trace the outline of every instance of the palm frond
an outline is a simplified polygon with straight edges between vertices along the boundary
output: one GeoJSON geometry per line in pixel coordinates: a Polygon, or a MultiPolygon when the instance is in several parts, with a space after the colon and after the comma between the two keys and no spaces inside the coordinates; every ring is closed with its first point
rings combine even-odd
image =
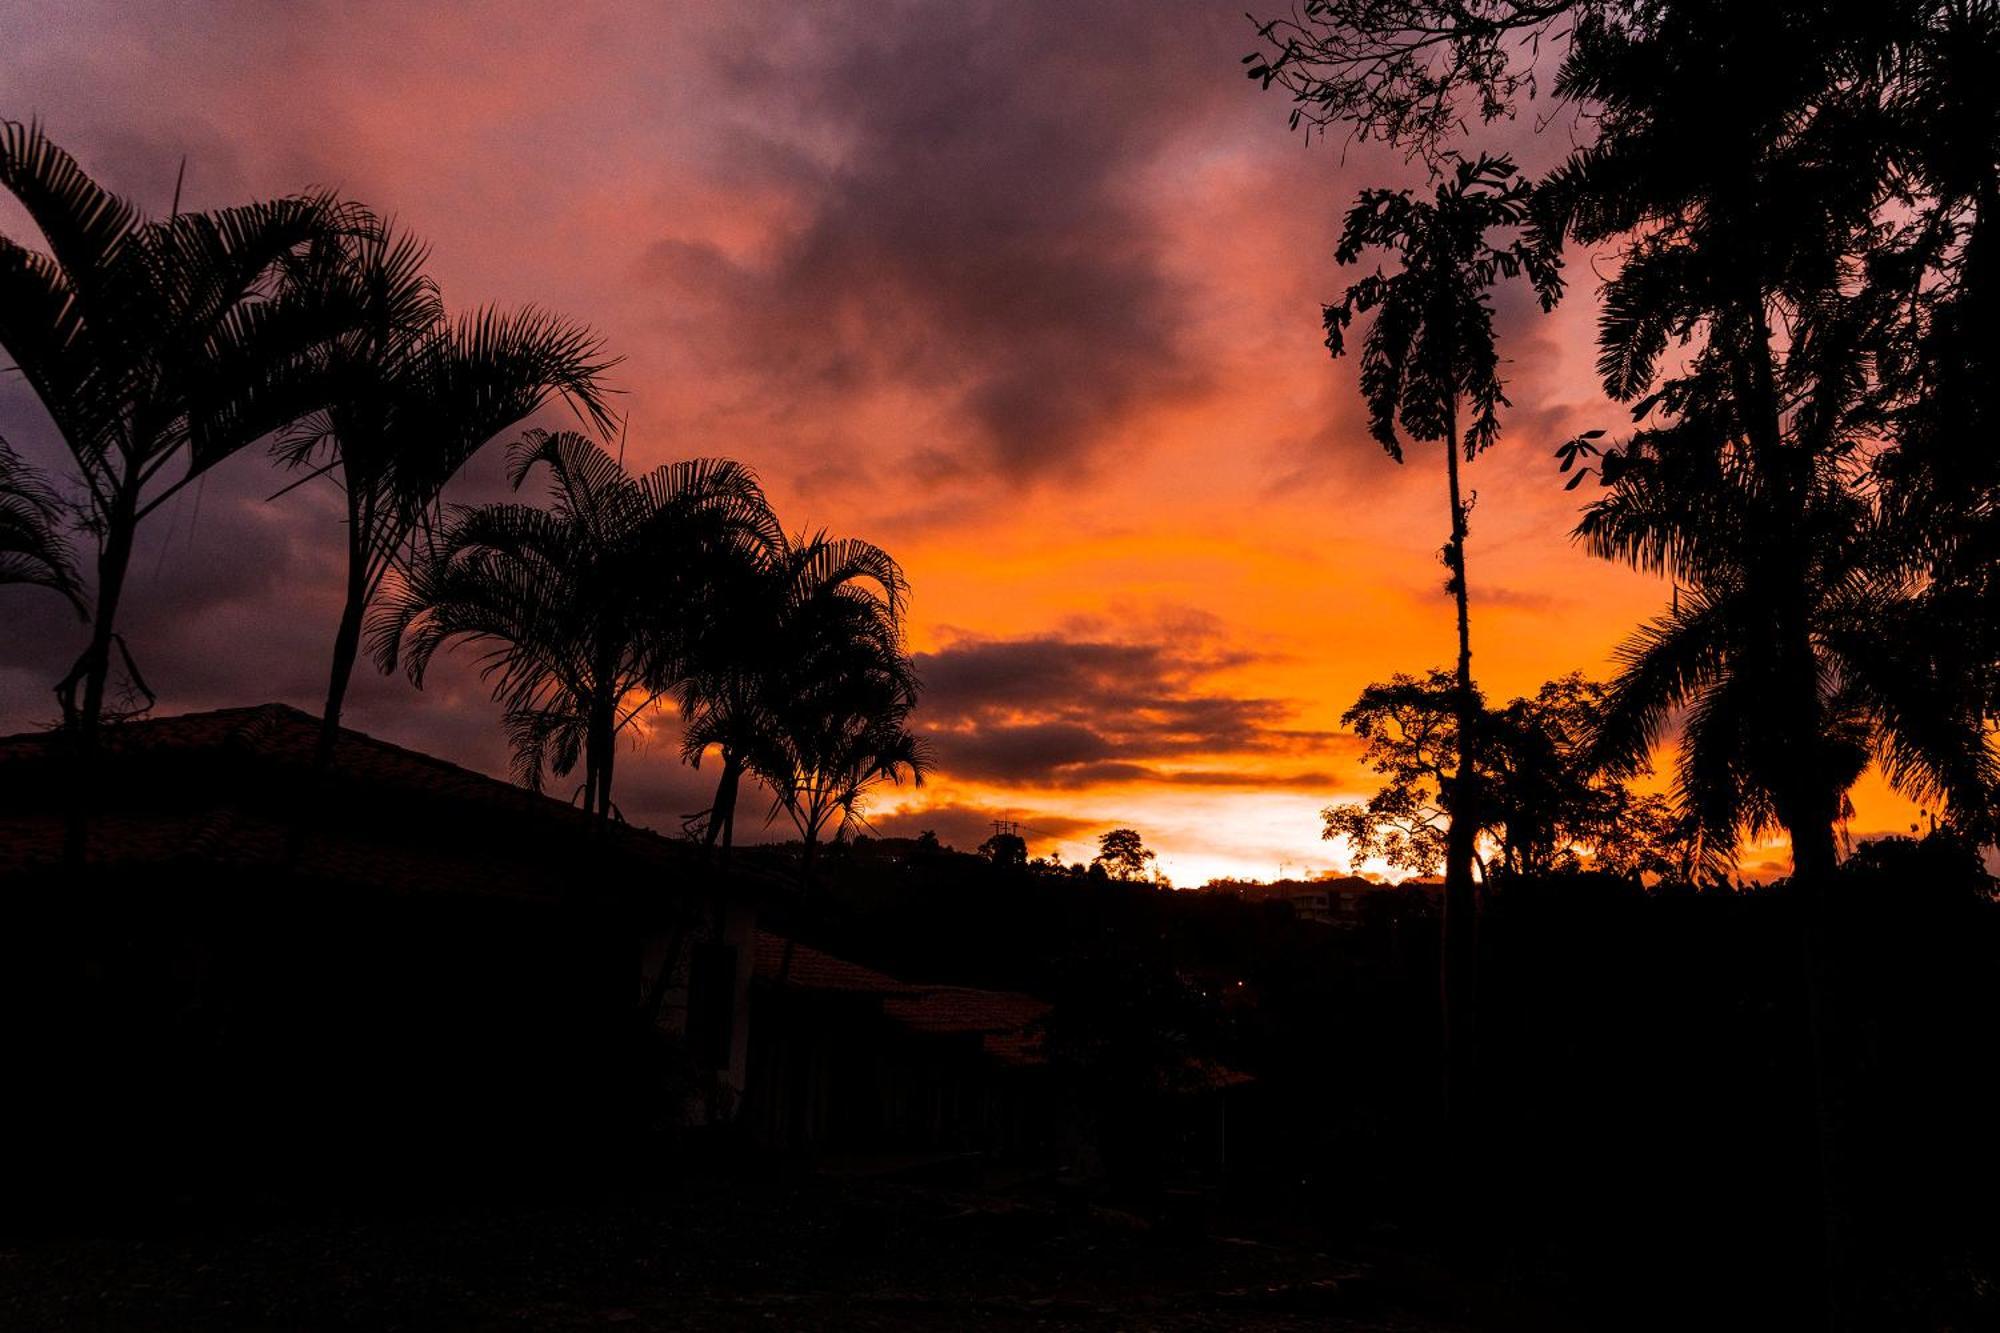
{"type": "Polygon", "coordinates": [[[55,489],[4,440],[0,437],[0,584],[15,583],[44,587],[61,594],[77,611],[79,618],[86,618],[88,606],[64,529],[65,507],[55,489]]]}

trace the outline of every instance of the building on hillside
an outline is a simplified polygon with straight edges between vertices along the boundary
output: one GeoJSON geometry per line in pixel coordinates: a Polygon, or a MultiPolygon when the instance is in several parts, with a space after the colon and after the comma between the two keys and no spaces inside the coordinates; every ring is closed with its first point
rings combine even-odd
{"type": "Polygon", "coordinates": [[[907,1163],[969,1158],[1029,1165],[1113,1158],[1104,1134],[1147,1144],[1157,1166],[1185,1183],[1220,1184],[1228,1161],[1228,1107],[1255,1080],[1214,1063],[1194,1062],[1174,1073],[1172,1094],[1150,1099],[1152,1124],[1083,1125],[1047,1052],[1043,1026],[1054,1006],[1034,995],[953,985],[911,983],[760,930],[755,941],[749,1088],[744,1120],[755,1140],[770,1148],[820,1157],[907,1163]]]}
{"type": "Polygon", "coordinates": [[[1056,1131],[1045,1062],[1034,1028],[1051,1006],[1033,996],[960,987],[914,985],[760,930],[754,952],[749,1096],[744,1119],[755,1140],[773,1149],[811,1153],[984,1153],[1005,1156],[1031,1155],[1050,1146],[1056,1131]]]}
{"type": "Polygon", "coordinates": [[[57,1195],[105,1188],[181,1190],[238,1178],[334,1183],[454,1172],[505,1176],[538,1165],[565,1172],[676,1097],[698,1111],[701,1085],[745,1085],[749,970],[733,962],[751,936],[748,905],[715,898],[696,849],[622,825],[599,828],[569,805],[352,731],[342,732],[330,773],[313,771],[318,719],[289,707],[270,705],[124,723],[107,729],[95,755],[83,761],[53,732],[0,739],[0,953],[10,1080],[8,1141],[38,1145],[26,1165],[57,1195]],[[684,1049],[704,1068],[676,1069],[650,1051],[684,1049]],[[77,792],[87,796],[75,861],[77,792]],[[634,1024],[646,1001],[660,1018],[634,1024]]]}
{"type": "Polygon", "coordinates": [[[1208,887],[1213,890],[1227,892],[1250,901],[1282,902],[1300,919],[1333,925],[1352,925],[1361,922],[1364,904],[1369,895],[1393,889],[1392,886],[1358,876],[1344,876],[1309,880],[1283,879],[1271,882],[1239,881],[1220,881],[1208,887]]]}

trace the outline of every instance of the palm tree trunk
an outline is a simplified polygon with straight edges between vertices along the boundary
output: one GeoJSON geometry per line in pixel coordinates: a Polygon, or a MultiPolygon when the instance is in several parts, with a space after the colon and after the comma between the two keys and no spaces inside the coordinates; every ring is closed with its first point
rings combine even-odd
{"type": "MultiPolygon", "coordinates": [[[[608,822],[611,807],[610,793],[615,735],[614,721],[618,700],[613,685],[596,685],[586,707],[584,747],[585,780],[583,806],[596,823],[608,822]]],[[[600,680],[613,679],[607,674],[600,676],[600,680]]]]}
{"type": "Polygon", "coordinates": [[[336,630],[328,686],[315,758],[315,770],[323,775],[329,768],[335,752],[345,698],[357,659],[367,600],[367,574],[365,554],[361,548],[354,524],[357,517],[350,505],[349,561],[343,610],[336,630]]]}
{"type": "Polygon", "coordinates": [[[742,760],[726,747],[723,751],[723,772],[705,835],[705,851],[711,866],[712,888],[711,912],[713,937],[720,942],[726,923],[728,896],[727,888],[734,816],[742,768],[742,760]]]}
{"type": "Polygon", "coordinates": [[[120,495],[112,508],[98,562],[98,584],[91,638],[82,658],[57,689],[69,738],[69,812],[65,828],[64,860],[72,869],[83,866],[87,844],[87,814],[94,787],[94,760],[109,675],[116,617],[130,560],[137,522],[136,495],[120,495]],[[84,697],[80,710],[74,702],[78,671],[82,672],[84,697]]]}
{"type": "MultiPolygon", "coordinates": [[[[611,719],[607,716],[600,724],[597,746],[599,754],[597,766],[598,772],[598,804],[596,812],[600,824],[609,824],[613,809],[611,795],[615,761],[616,732],[611,719]]],[[[616,700],[610,704],[610,709],[616,709],[616,700]]]]}
{"type": "MultiPolygon", "coordinates": [[[[84,658],[84,699],[73,720],[87,745],[96,739],[107,691],[116,614],[119,608],[136,532],[136,496],[120,496],[108,520],[105,543],[98,560],[98,587],[92,636],[84,658]]],[[[70,712],[71,695],[64,699],[66,714],[70,712]]]]}
{"type": "Polygon", "coordinates": [[[1465,569],[1466,516],[1459,479],[1459,437],[1455,412],[1448,418],[1446,444],[1452,534],[1445,553],[1456,610],[1458,649],[1455,685],[1459,751],[1449,799],[1451,819],[1448,835],[1441,946],[1440,989],[1443,1026],[1443,1095],[1446,1132],[1452,1144],[1462,1143],[1469,1129],[1476,1063],[1475,1026],[1477,947],[1477,894],[1473,878],[1477,827],[1476,710],[1471,667],[1468,590],[1465,569]]]}
{"type": "Polygon", "coordinates": [[[1794,884],[1802,899],[1801,922],[1822,1223],[1824,1326],[1836,1333],[1848,1327],[1850,1278],[1846,1261],[1834,1020],[1835,989],[1826,917],[1838,857],[1834,830],[1839,798],[1823,771],[1819,679],[1812,633],[1812,594],[1801,532],[1811,484],[1811,457],[1782,449],[1783,427],[1771,328],[1761,288],[1751,292],[1749,311],[1756,344],[1748,353],[1752,387],[1750,426],[1762,471],[1791,500],[1789,541],[1783,555],[1782,622],[1776,629],[1785,661],[1791,773],[1785,809],[1778,811],[1792,843],[1794,884]]]}
{"type": "Polygon", "coordinates": [[[712,857],[725,828],[733,824],[733,816],[739,788],[742,761],[725,747],[722,753],[723,770],[714,803],[710,813],[704,839],[704,847],[712,857]]]}

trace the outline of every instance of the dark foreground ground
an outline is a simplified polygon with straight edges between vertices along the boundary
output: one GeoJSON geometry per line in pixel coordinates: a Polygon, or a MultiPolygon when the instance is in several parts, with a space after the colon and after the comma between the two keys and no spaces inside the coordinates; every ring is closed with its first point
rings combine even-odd
{"type": "Polygon", "coordinates": [[[1422,1330],[1568,1326],[1504,1287],[1448,1279],[1438,1265],[1383,1237],[1336,1246],[1268,1226],[1246,1229],[1218,1216],[1183,1220],[1019,1194],[813,1177],[776,1181],[701,1182],[625,1202],[402,1213],[390,1219],[155,1226],[119,1236],[17,1243],[0,1255],[0,1327],[24,1329],[948,1329],[1239,1329],[1422,1330]]]}

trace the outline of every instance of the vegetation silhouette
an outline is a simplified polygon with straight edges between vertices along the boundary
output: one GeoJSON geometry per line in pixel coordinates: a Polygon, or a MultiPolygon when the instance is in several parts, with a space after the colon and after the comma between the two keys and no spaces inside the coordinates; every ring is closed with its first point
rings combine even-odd
{"type": "Polygon", "coordinates": [[[322,720],[318,765],[329,763],[368,610],[392,570],[406,572],[435,527],[442,491],[474,453],[557,397],[602,436],[615,429],[599,379],[612,364],[596,339],[580,326],[534,309],[511,315],[488,309],[449,319],[435,284],[425,273],[426,247],[366,214],[363,224],[323,238],[288,260],[287,280],[325,304],[358,312],[350,324],[311,350],[309,361],[325,401],[281,430],[274,447],[285,466],[305,472],[300,482],[325,477],[339,487],[344,507],[347,569],[322,720]]]}
{"type": "MultiPolygon", "coordinates": [[[[1479,701],[1475,746],[1482,799],[1478,814],[1480,851],[1478,865],[1483,884],[1502,877],[1594,870],[1637,880],[1647,876],[1682,883],[1691,882],[1691,842],[1666,798],[1634,791],[1597,764],[1590,749],[1606,688],[1572,673],[1496,710],[1479,701]]],[[[1450,817],[1443,800],[1459,753],[1457,686],[1451,674],[1435,668],[1421,679],[1402,674],[1368,687],[1341,720],[1366,746],[1361,760],[1389,781],[1368,801],[1332,804],[1321,811],[1324,839],[1344,841],[1352,861],[1381,859],[1393,870],[1429,876],[1444,867],[1450,817]]]]}
{"type": "Polygon", "coordinates": [[[98,543],[89,643],[57,689],[65,720],[88,746],[102,722],[115,645],[131,666],[116,627],[138,525],[217,463],[300,416],[317,402],[307,354],[353,316],[349,306],[321,301],[281,281],[286,259],[354,225],[353,215],[327,197],[298,197],[204,212],[174,211],[158,221],[96,183],[34,123],[0,122],[0,186],[21,205],[49,244],[45,253],[0,236],[0,341],[55,422],[84,489],[87,529],[98,543]]]}
{"type": "Polygon", "coordinates": [[[1848,1322],[1839,1037],[1842,982],[1830,902],[1848,791],[1869,762],[1943,819],[1943,836],[1988,843],[1997,764],[1988,732],[1997,644],[1991,637],[1991,301],[2000,109],[1989,78],[2000,22],[1992,5],[1934,0],[1861,7],[1498,1],[1380,6],[1314,0],[1258,28],[1263,49],[1246,59],[1251,77],[1294,98],[1293,126],[1387,138],[1443,173],[1462,129],[1511,115],[1538,91],[1538,66],[1553,51],[1557,103],[1585,132],[1534,191],[1534,224],[1544,244],[1577,243],[1609,258],[1597,341],[1606,394],[1631,406],[1634,434],[1610,445],[1593,429],[1557,449],[1571,490],[1593,473],[1603,490],[1576,530],[1588,550],[1671,579],[1670,609],[1627,642],[1590,747],[1591,763],[1628,776],[1676,730],[1676,805],[1704,874],[1728,871],[1744,834],[1781,827],[1791,842],[1812,1054],[1829,1323],[1848,1322]]]}
{"type": "Polygon", "coordinates": [[[1605,102],[1598,141],[1554,170],[1538,204],[1550,228],[1589,246],[1633,235],[1603,293],[1599,363],[1607,393],[1649,423],[1603,458],[1607,494],[1588,509],[1577,531],[1589,550],[1674,579],[1676,608],[1629,640],[1601,722],[1597,755],[1616,769],[1642,763],[1670,713],[1685,713],[1676,783],[1712,861],[1730,863],[1741,832],[1783,826],[1802,877],[1830,873],[1846,790],[1873,756],[1896,786],[1977,822],[1999,770],[1984,737],[1977,698],[1923,625],[1910,571],[1865,490],[1863,443],[1877,423],[1866,366],[1873,299],[1841,290],[1868,239],[1874,195],[1864,145],[1828,144],[1788,115],[1802,95],[1785,78],[1821,79],[1830,53],[1796,50],[1799,34],[1752,11],[1731,11],[1643,37],[1600,26],[1578,38],[1558,88],[1605,102]],[[1719,105],[1684,82],[1693,69],[1756,68],[1766,103],[1719,105]],[[1659,356],[1672,336],[1700,342],[1678,373],[1660,374],[1659,356]]]}
{"type": "Polygon", "coordinates": [[[517,781],[539,791],[545,772],[561,777],[583,766],[582,806],[604,822],[615,816],[612,788],[618,739],[688,672],[689,631],[715,610],[704,605],[713,569],[752,559],[756,546],[778,539],[774,516],[750,470],[725,459],[666,464],[635,479],[598,445],[575,433],[531,430],[510,450],[509,477],[517,489],[538,469],[548,472],[551,506],[546,509],[511,503],[459,509],[407,579],[391,582],[368,628],[376,662],[386,672],[402,666],[419,688],[436,651],[460,641],[479,649],[481,670],[503,707],[517,781]]]}
{"type": "Polygon", "coordinates": [[[1361,391],[1368,406],[1371,433],[1394,461],[1404,459],[1397,426],[1418,441],[1442,443],[1446,466],[1450,534],[1442,553],[1457,619],[1457,756],[1442,793],[1449,816],[1444,860],[1446,879],[1441,985],[1446,996],[1444,1095],[1448,1118],[1460,1117],[1473,1069],[1477,900],[1473,866],[1479,818],[1477,694],[1473,680],[1465,549],[1471,500],[1460,492],[1460,453],[1468,463],[1498,440],[1503,397],[1488,290],[1501,279],[1525,275],[1546,310],[1562,293],[1559,258],[1530,220],[1530,187],[1507,157],[1483,157],[1453,165],[1428,201],[1407,191],[1365,190],[1346,217],[1335,256],[1343,265],[1356,263],[1369,248],[1388,248],[1402,263],[1393,276],[1379,270],[1350,286],[1341,301],[1323,312],[1327,346],[1336,358],[1346,351],[1347,330],[1357,315],[1376,315],[1361,348],[1361,391]],[[1495,231],[1514,233],[1497,246],[1488,236],[1495,231]]]}
{"type": "MultiPolygon", "coordinates": [[[[877,779],[905,775],[890,756],[886,770],[840,788],[838,777],[802,774],[799,765],[843,762],[833,753],[818,759],[815,745],[838,746],[832,735],[823,740],[788,738],[788,732],[840,727],[840,710],[869,709],[872,700],[891,710],[914,703],[918,683],[903,647],[902,627],[909,586],[899,565],[882,549],[864,541],[813,534],[791,540],[777,528],[742,561],[719,573],[717,606],[675,691],[681,719],[682,757],[696,767],[710,747],[718,752],[722,768],[714,803],[701,820],[704,845],[729,859],[742,776],[746,770],[771,781],[780,802],[811,847],[832,817],[853,815],[865,789],[877,779]]],[[[881,740],[886,751],[900,745],[889,720],[881,740]]]]}
{"type": "Polygon", "coordinates": [[[22,458],[4,438],[0,438],[0,584],[24,584],[46,588],[66,598],[81,619],[88,619],[88,602],[76,568],[66,528],[68,512],[59,494],[35,467],[22,458]]]}
{"type": "Polygon", "coordinates": [[[810,889],[822,838],[865,824],[864,804],[871,791],[883,783],[921,785],[933,765],[929,744],[907,725],[917,703],[917,679],[899,642],[885,643],[871,614],[839,616],[835,634],[814,637],[811,657],[779,669],[772,725],[750,752],[749,765],[773,792],[773,814],[784,812],[801,837],[801,878],[810,889]]]}
{"type": "MultiPolygon", "coordinates": [[[[1027,842],[1018,833],[997,832],[981,843],[978,852],[995,865],[1006,867],[1025,867],[1029,861],[1027,842]]],[[[935,834],[930,834],[931,839],[935,843],[935,834]]]]}
{"type": "Polygon", "coordinates": [[[1110,878],[1121,881],[1140,881],[1158,873],[1156,867],[1157,853],[1145,845],[1139,832],[1130,828],[1116,828],[1101,835],[1098,840],[1099,850],[1091,862],[1092,868],[1101,868],[1110,878]]]}

